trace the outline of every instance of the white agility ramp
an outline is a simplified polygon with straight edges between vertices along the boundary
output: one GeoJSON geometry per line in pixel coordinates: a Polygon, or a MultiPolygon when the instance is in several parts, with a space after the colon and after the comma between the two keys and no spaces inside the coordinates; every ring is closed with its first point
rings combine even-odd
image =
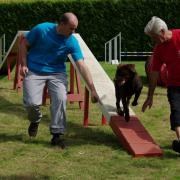
{"type": "MultiPolygon", "coordinates": [[[[11,59],[16,59],[17,57],[16,58],[18,51],[18,39],[20,35],[25,33],[29,31],[18,31],[12,42],[13,43],[11,43],[9,48],[5,54],[5,55],[1,63],[0,64],[0,71],[4,66],[4,69],[6,65],[7,67],[7,61],[11,59]]],[[[15,62],[11,64],[12,66],[13,67],[15,63],[15,62]]]]}
{"type": "MultiPolygon", "coordinates": [[[[99,97],[100,97],[100,101],[99,105],[101,109],[103,114],[108,122],[110,121],[111,117],[117,115],[116,108],[115,88],[113,83],[112,81],[99,63],[93,54],[88,47],[79,34],[74,34],[78,41],[82,50],[84,57],[85,63],[87,66],[90,72],[91,73],[95,88],[99,97]]],[[[75,67],[77,71],[78,71],[77,67],[75,65],[71,55],[70,54],[69,58],[75,67]]],[[[135,114],[130,107],[130,115],[135,115],[135,114]]]]}

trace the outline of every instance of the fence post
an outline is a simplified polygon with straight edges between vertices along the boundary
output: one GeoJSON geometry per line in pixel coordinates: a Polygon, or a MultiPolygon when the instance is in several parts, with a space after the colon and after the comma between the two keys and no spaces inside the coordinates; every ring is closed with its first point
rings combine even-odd
{"type": "Polygon", "coordinates": [[[112,64],[118,64],[118,61],[121,59],[117,59],[122,57],[120,55],[121,51],[120,53],[121,47],[121,36],[120,38],[121,33],[119,33],[119,34],[111,39],[105,43],[105,62],[106,62],[108,58],[108,62],[112,64]],[[107,59],[107,55],[108,53],[108,57],[107,59]],[[119,41],[118,39],[119,37],[119,41]]]}
{"type": "Polygon", "coordinates": [[[114,60],[117,60],[117,43],[118,37],[117,35],[114,39],[114,60]]]}
{"type": "Polygon", "coordinates": [[[120,50],[119,55],[119,60],[121,64],[121,31],[119,34],[119,52],[120,50]]]}
{"type": "Polygon", "coordinates": [[[107,61],[107,58],[108,60],[108,62],[112,64],[116,64],[118,63],[117,60],[118,60],[120,64],[122,60],[122,57],[126,57],[124,56],[131,57],[129,56],[134,57],[132,56],[137,57],[147,57],[152,55],[152,52],[138,52],[134,51],[130,52],[122,52],[122,38],[121,31],[120,33],[105,43],[105,61],[107,61]],[[108,54],[108,58],[107,57],[107,52],[108,54]]]}
{"type": "Polygon", "coordinates": [[[112,45],[111,41],[107,44],[109,44],[109,63],[111,63],[112,57],[112,53],[111,48],[112,50],[112,45]]]}
{"type": "Polygon", "coordinates": [[[107,43],[105,43],[105,63],[107,59],[107,56],[106,58],[107,55],[106,51],[107,49],[107,43]]]}
{"type": "Polygon", "coordinates": [[[3,34],[0,38],[0,62],[1,64],[5,55],[5,34],[3,34]]]}
{"type": "Polygon", "coordinates": [[[0,62],[1,64],[3,57],[2,59],[3,54],[2,47],[2,36],[0,39],[0,62]]]}

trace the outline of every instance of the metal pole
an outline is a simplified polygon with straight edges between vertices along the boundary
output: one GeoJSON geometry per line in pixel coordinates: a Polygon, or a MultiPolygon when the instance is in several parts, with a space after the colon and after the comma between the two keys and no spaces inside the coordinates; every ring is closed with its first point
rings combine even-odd
{"type": "Polygon", "coordinates": [[[3,58],[2,57],[3,52],[2,49],[2,36],[0,39],[0,61],[1,63],[3,58]]]}
{"type": "Polygon", "coordinates": [[[119,52],[120,60],[119,60],[121,64],[121,31],[119,34],[119,50],[120,54],[119,52]]]}
{"type": "Polygon", "coordinates": [[[105,45],[105,63],[107,59],[106,58],[106,42],[105,45]]]}
{"type": "Polygon", "coordinates": [[[5,55],[5,46],[6,48],[5,41],[5,33],[3,36],[3,55],[5,55]]]}
{"type": "Polygon", "coordinates": [[[117,35],[114,39],[114,60],[117,60],[117,43],[118,37],[117,35]]]}
{"type": "Polygon", "coordinates": [[[111,63],[112,57],[112,42],[109,42],[109,63],[111,63]]]}

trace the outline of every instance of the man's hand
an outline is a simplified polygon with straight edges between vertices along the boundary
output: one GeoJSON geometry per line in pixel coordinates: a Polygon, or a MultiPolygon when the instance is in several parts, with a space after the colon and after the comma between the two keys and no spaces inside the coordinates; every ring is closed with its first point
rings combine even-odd
{"type": "Polygon", "coordinates": [[[21,68],[21,72],[20,72],[23,77],[25,77],[27,74],[29,70],[27,66],[22,66],[21,68]]]}
{"type": "Polygon", "coordinates": [[[86,65],[85,66],[84,60],[78,60],[80,61],[76,61],[77,68],[78,68],[85,81],[86,82],[88,87],[89,87],[91,94],[91,99],[92,103],[100,102],[99,101],[99,96],[98,96],[94,86],[91,74],[89,71],[89,70],[86,65]]]}
{"type": "Polygon", "coordinates": [[[146,112],[145,111],[149,105],[149,109],[150,109],[153,103],[153,98],[147,97],[147,98],[144,103],[142,107],[142,112],[146,112]]]}
{"type": "Polygon", "coordinates": [[[91,99],[92,103],[97,103],[99,100],[99,96],[97,94],[96,90],[92,90],[94,91],[91,91],[91,99]]]}

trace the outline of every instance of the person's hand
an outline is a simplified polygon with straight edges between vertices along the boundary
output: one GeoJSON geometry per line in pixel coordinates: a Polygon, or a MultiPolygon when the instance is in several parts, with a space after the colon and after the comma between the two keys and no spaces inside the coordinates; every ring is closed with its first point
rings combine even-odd
{"type": "Polygon", "coordinates": [[[29,70],[27,66],[22,66],[21,69],[21,74],[24,78],[26,76],[29,70]]]}
{"type": "Polygon", "coordinates": [[[153,98],[148,97],[144,103],[142,107],[142,113],[143,111],[144,113],[148,106],[149,108],[150,109],[153,103],[153,98]]]}
{"type": "Polygon", "coordinates": [[[98,96],[96,91],[94,90],[92,91],[91,92],[91,99],[92,103],[97,103],[99,100],[99,96],[98,96]]]}

